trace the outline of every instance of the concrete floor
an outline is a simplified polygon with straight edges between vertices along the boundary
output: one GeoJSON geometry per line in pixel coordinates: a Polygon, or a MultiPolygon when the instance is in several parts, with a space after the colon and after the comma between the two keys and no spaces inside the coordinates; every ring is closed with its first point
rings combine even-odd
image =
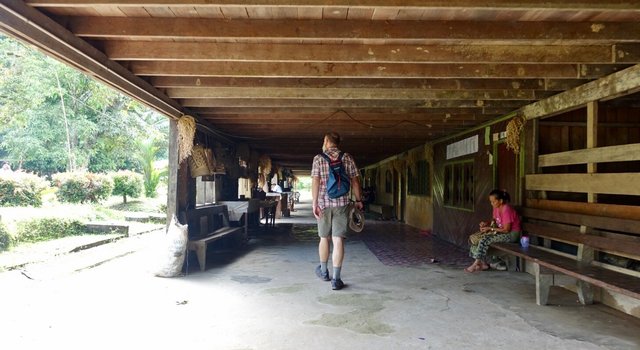
{"type": "MultiPolygon", "coordinates": [[[[434,264],[411,261],[405,264],[386,264],[373,253],[366,235],[392,237],[400,232],[420,238],[418,231],[396,223],[368,222],[364,232],[348,241],[343,278],[348,287],[341,291],[331,291],[330,284],[316,278],[313,271],[317,263],[317,248],[307,206],[302,205],[292,218],[279,220],[277,230],[254,239],[242,251],[222,251],[212,254],[206,271],[200,272],[192,265],[187,276],[169,279],[153,277],[157,245],[163,233],[152,233],[114,243],[109,248],[116,258],[95,266],[90,261],[97,253],[86,252],[72,263],[27,266],[25,272],[32,280],[19,271],[0,273],[0,347],[7,349],[353,349],[640,349],[640,321],[601,305],[583,306],[577,304],[575,294],[558,289],[552,291],[550,307],[535,306],[534,278],[524,273],[498,272],[466,273],[446,256],[437,256],[442,263],[434,264]]],[[[436,238],[422,237],[409,245],[439,246],[436,238]]]]}

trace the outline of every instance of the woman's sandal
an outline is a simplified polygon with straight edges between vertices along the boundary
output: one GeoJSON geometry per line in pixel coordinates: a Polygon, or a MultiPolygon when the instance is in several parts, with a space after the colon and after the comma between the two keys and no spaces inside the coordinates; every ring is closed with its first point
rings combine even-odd
{"type": "Polygon", "coordinates": [[[485,271],[490,269],[490,266],[488,265],[472,265],[464,269],[465,272],[470,273],[474,273],[480,271],[485,271]]]}
{"type": "Polygon", "coordinates": [[[477,265],[472,265],[468,267],[463,270],[468,273],[472,273],[476,272],[481,268],[477,265]]]}

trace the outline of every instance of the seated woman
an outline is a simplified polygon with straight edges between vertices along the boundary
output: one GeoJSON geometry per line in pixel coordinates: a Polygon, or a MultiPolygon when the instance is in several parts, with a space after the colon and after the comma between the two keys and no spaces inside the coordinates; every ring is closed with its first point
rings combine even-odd
{"type": "Polygon", "coordinates": [[[521,228],[520,218],[514,208],[508,204],[510,200],[509,194],[505,191],[495,189],[489,193],[489,200],[493,208],[493,219],[490,225],[483,221],[480,224],[480,230],[482,233],[482,238],[478,241],[477,245],[472,244],[470,248],[470,256],[475,259],[473,263],[464,270],[467,272],[474,272],[489,269],[489,265],[484,260],[490,245],[497,242],[513,242],[519,239],[521,228]]]}

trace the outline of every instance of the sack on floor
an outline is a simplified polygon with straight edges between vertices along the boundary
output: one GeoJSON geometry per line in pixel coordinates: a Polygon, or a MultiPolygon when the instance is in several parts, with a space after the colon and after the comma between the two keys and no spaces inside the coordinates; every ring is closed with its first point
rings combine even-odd
{"type": "Polygon", "coordinates": [[[479,231],[469,236],[469,243],[474,246],[479,244],[480,240],[486,236],[492,234],[489,232],[485,232],[479,231]]]}
{"type": "Polygon", "coordinates": [[[163,277],[175,277],[180,275],[184,262],[188,239],[188,226],[180,224],[174,215],[164,238],[159,245],[158,250],[158,268],[154,276],[163,277]]]}

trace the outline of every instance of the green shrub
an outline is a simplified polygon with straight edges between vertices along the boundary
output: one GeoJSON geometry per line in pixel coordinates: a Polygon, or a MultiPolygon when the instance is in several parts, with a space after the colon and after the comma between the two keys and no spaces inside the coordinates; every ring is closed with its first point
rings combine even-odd
{"type": "Polygon", "coordinates": [[[12,238],[5,225],[1,222],[0,223],[0,252],[3,251],[7,250],[10,246],[12,242],[12,238]]]}
{"type": "Polygon", "coordinates": [[[58,188],[57,196],[61,202],[78,203],[82,203],[89,202],[96,203],[108,198],[111,194],[113,187],[113,183],[110,177],[106,175],[86,172],[67,172],[52,175],[54,185],[58,188]]]}
{"type": "Polygon", "coordinates": [[[18,222],[17,227],[17,234],[16,241],[21,242],[35,242],[42,241],[69,236],[78,235],[85,233],[85,229],[83,224],[77,220],[67,218],[46,217],[42,218],[36,218],[18,222]]]}
{"type": "Polygon", "coordinates": [[[124,203],[127,203],[127,196],[134,198],[140,197],[143,187],[143,182],[142,175],[131,171],[119,171],[111,174],[114,185],[113,190],[113,195],[122,195],[124,203]]]}
{"type": "Polygon", "coordinates": [[[34,174],[18,171],[14,172],[6,172],[0,173],[0,206],[29,206],[38,207],[42,205],[42,195],[44,190],[49,187],[47,181],[34,174]]]}

